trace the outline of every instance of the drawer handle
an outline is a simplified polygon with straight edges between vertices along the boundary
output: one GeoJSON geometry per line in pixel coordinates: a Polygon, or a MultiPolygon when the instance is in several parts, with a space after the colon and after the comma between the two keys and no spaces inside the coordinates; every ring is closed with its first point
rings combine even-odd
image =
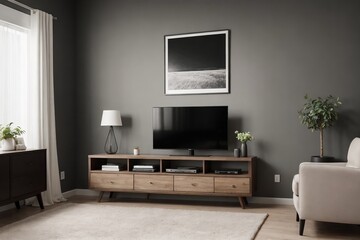
{"type": "Polygon", "coordinates": [[[149,183],[152,184],[154,183],[150,181],[149,183]]]}
{"type": "Polygon", "coordinates": [[[232,185],[232,188],[236,188],[236,185],[232,185]]]}
{"type": "Polygon", "coordinates": [[[198,185],[195,183],[190,184],[195,187],[198,185]]]}
{"type": "Polygon", "coordinates": [[[112,184],[114,184],[114,182],[112,181],[109,182],[112,184]]]}

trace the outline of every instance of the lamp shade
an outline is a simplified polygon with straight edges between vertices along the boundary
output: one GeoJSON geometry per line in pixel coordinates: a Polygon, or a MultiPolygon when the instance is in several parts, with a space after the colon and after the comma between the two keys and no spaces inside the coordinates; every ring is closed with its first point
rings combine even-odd
{"type": "Polygon", "coordinates": [[[122,122],[121,118],[120,111],[116,110],[104,110],[102,115],[101,126],[122,126],[122,122]]]}

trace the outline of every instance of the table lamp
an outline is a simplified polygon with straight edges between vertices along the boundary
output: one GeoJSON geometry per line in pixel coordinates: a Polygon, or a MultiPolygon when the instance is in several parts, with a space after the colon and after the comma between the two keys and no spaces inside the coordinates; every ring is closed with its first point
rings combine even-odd
{"type": "Polygon", "coordinates": [[[109,154],[114,154],[118,151],[118,147],[113,127],[116,126],[122,126],[122,119],[121,121],[120,111],[114,110],[104,110],[102,115],[101,126],[110,126],[110,127],[106,140],[104,147],[105,152],[109,154]]]}

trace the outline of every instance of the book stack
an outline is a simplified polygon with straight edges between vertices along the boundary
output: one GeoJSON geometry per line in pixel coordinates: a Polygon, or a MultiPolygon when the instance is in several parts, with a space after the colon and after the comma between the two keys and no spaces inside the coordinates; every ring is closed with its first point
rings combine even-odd
{"type": "Polygon", "coordinates": [[[155,172],[157,168],[157,166],[153,165],[134,165],[132,171],[139,172],[155,172]]]}
{"type": "Polygon", "coordinates": [[[124,169],[124,167],[117,164],[113,164],[109,163],[105,165],[102,165],[102,171],[119,171],[124,169]]]}

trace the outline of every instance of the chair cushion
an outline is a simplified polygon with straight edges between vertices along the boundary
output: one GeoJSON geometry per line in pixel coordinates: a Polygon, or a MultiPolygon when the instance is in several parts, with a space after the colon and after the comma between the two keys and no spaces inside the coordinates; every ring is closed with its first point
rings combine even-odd
{"type": "Polygon", "coordinates": [[[360,168],[360,138],[356,137],[358,138],[353,139],[353,140],[350,145],[348,152],[347,160],[348,160],[346,167],[360,168]]]}
{"type": "Polygon", "coordinates": [[[297,196],[299,196],[299,174],[296,174],[293,179],[292,184],[292,189],[293,193],[297,196]]]}

